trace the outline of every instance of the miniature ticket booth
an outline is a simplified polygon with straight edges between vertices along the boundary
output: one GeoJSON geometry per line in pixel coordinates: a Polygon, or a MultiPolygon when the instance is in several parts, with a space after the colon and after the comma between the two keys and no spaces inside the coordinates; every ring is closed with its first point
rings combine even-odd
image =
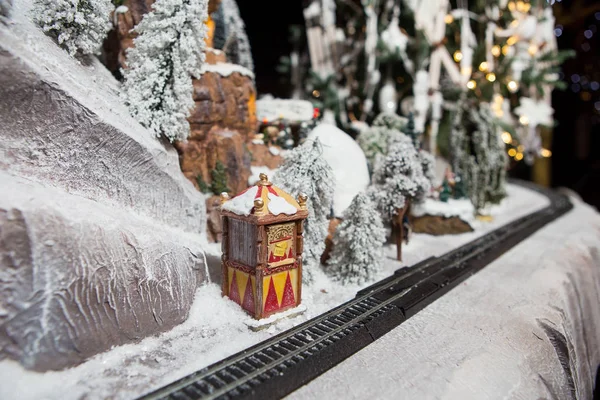
{"type": "Polygon", "coordinates": [[[223,275],[222,294],[234,301],[256,319],[265,318],[275,313],[296,307],[301,303],[303,232],[303,222],[308,216],[305,195],[300,194],[297,200],[270,182],[265,174],[260,174],[260,182],[231,199],[226,193],[221,194],[222,242],[222,271],[223,275]]]}

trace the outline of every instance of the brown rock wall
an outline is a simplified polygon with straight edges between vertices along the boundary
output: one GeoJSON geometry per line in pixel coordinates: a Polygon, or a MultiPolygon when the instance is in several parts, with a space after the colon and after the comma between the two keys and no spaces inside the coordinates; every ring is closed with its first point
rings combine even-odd
{"type": "Polygon", "coordinates": [[[205,72],[201,78],[193,82],[194,88],[193,97],[195,102],[195,106],[189,119],[191,127],[190,140],[203,140],[208,132],[216,125],[228,130],[236,130],[243,136],[245,141],[250,141],[258,127],[255,110],[256,92],[252,78],[235,72],[226,77],[214,72],[205,72]]]}
{"type": "Polygon", "coordinates": [[[227,173],[227,184],[232,193],[237,193],[245,189],[250,175],[250,154],[246,148],[244,138],[238,132],[224,130],[215,125],[201,140],[191,140],[175,143],[180,155],[180,164],[185,176],[189,179],[198,187],[197,177],[201,176],[204,182],[208,184],[212,183],[211,171],[216,168],[218,160],[225,166],[227,173]]]}

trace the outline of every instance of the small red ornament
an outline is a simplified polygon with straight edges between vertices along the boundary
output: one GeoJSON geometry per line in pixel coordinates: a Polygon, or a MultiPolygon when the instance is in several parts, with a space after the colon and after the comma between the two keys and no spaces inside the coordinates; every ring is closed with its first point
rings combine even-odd
{"type": "Polygon", "coordinates": [[[319,108],[315,107],[314,106],[313,115],[313,119],[315,119],[319,117],[320,113],[320,112],[319,108]]]}

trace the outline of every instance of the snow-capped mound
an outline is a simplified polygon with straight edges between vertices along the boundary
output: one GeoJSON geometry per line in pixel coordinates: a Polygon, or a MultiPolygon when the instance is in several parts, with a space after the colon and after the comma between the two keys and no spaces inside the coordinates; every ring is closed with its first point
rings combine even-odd
{"type": "Polygon", "coordinates": [[[367,161],[363,151],[353,139],[343,131],[333,125],[323,123],[317,126],[308,136],[307,140],[313,140],[317,137],[322,144],[323,150],[323,156],[334,172],[335,181],[334,200],[333,209],[335,217],[341,217],[343,213],[350,204],[355,195],[366,189],[370,182],[367,161]]]}

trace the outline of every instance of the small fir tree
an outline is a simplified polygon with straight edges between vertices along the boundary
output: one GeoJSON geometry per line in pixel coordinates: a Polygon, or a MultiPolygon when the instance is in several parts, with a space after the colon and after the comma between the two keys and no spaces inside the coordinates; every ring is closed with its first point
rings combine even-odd
{"type": "Polygon", "coordinates": [[[165,135],[171,142],[188,138],[190,128],[187,119],[194,104],[192,96],[192,77],[199,78],[204,60],[205,39],[207,31],[204,22],[207,18],[207,0],[156,0],[152,9],[133,30],[139,35],[134,41],[134,47],[128,51],[128,68],[123,71],[124,78],[123,93],[124,102],[128,105],[131,115],[157,136],[165,135]]]}
{"type": "Polygon", "coordinates": [[[381,218],[378,213],[374,211],[374,204],[367,194],[359,193],[353,200],[343,215],[343,221],[338,227],[333,238],[334,248],[326,271],[344,284],[360,284],[373,279],[376,273],[380,270],[383,252],[383,245],[385,241],[385,232],[381,218]]]}
{"type": "Polygon", "coordinates": [[[322,147],[320,140],[309,140],[288,152],[283,163],[273,178],[273,182],[292,195],[297,196],[300,192],[308,195],[308,217],[304,224],[303,281],[309,284],[313,279],[311,271],[319,266],[321,256],[325,248],[325,239],[328,233],[329,218],[333,201],[334,178],[332,169],[322,156],[322,147]]]}
{"type": "Polygon", "coordinates": [[[231,192],[227,185],[227,172],[225,167],[222,162],[218,160],[215,167],[211,172],[211,180],[212,180],[211,184],[210,189],[215,195],[219,195],[224,192],[231,192]]]}
{"type": "Polygon", "coordinates": [[[419,139],[419,135],[417,131],[416,133],[414,118],[414,114],[411,112],[408,117],[408,121],[405,126],[402,132],[411,138],[415,147],[415,148],[420,149],[421,145],[419,139]]]}
{"type": "Polygon", "coordinates": [[[72,56],[85,56],[99,53],[102,44],[112,26],[110,16],[114,8],[110,0],[35,0],[33,18],[46,34],[56,39],[59,45],[63,48],[72,56]]]}
{"type": "Polygon", "coordinates": [[[445,178],[442,184],[442,189],[439,196],[440,201],[444,202],[448,202],[449,199],[451,195],[451,190],[450,185],[447,179],[445,178]]]}
{"type": "Polygon", "coordinates": [[[210,187],[204,180],[200,174],[196,176],[196,181],[198,185],[199,189],[202,193],[209,193],[211,192],[211,188],[210,187]]]}

